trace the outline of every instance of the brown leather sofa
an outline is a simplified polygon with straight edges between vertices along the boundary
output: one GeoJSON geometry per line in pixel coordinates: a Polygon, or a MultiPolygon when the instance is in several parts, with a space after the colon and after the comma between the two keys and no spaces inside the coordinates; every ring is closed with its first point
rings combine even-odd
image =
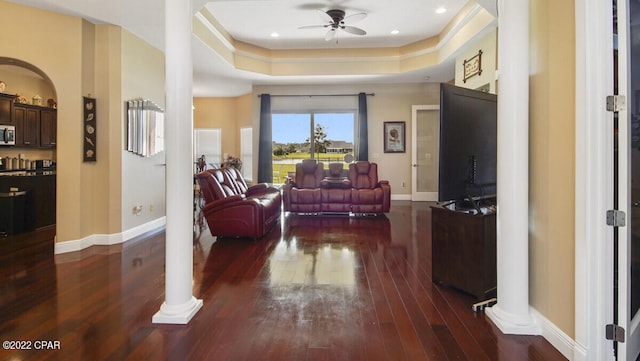
{"type": "Polygon", "coordinates": [[[279,221],[281,213],[282,196],[279,189],[264,183],[248,186],[239,171],[234,168],[224,168],[222,169],[211,169],[197,174],[198,180],[205,203],[202,211],[212,235],[222,237],[245,237],[260,238],[270,231],[279,221]]]}
{"type": "Polygon", "coordinates": [[[389,213],[391,188],[387,180],[378,181],[377,164],[365,161],[360,161],[349,165],[348,177],[340,176],[342,169],[336,164],[330,164],[328,175],[323,168],[323,163],[308,159],[296,165],[295,182],[283,186],[283,208],[285,212],[302,213],[389,213]]]}

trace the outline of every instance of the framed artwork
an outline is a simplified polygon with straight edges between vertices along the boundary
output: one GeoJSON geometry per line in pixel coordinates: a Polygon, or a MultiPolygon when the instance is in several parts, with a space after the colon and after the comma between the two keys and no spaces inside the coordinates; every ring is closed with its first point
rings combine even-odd
{"type": "Polygon", "coordinates": [[[463,63],[464,72],[463,77],[464,84],[470,78],[476,75],[481,75],[482,71],[482,66],[481,59],[483,51],[479,50],[477,54],[469,59],[464,60],[463,63]]]}
{"type": "Polygon", "coordinates": [[[97,160],[96,155],[96,143],[97,139],[96,132],[96,99],[87,97],[83,97],[84,132],[84,137],[83,158],[84,162],[94,162],[97,160]]]}
{"type": "Polygon", "coordinates": [[[402,153],[406,152],[405,129],[405,122],[384,122],[384,153],[402,153]]]}

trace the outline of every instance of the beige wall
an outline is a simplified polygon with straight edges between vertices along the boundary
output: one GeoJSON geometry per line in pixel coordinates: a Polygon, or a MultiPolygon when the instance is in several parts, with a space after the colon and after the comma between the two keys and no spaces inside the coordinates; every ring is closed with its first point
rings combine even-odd
{"type": "MultiPolygon", "coordinates": [[[[257,154],[259,135],[259,107],[258,94],[264,93],[277,94],[305,94],[356,93],[363,92],[376,94],[367,98],[369,125],[369,160],[379,163],[379,178],[389,180],[395,195],[409,195],[411,191],[411,110],[411,105],[437,105],[439,101],[439,84],[431,83],[429,84],[380,84],[356,86],[323,86],[256,86],[253,93],[234,98],[194,98],[194,127],[199,128],[222,128],[222,153],[239,154],[239,128],[251,126],[254,130],[254,154],[257,154]],[[405,121],[407,128],[407,153],[384,153],[382,129],[384,121],[405,121]],[[405,181],[405,188],[400,186],[405,181]]],[[[344,109],[357,110],[357,97],[316,97],[306,102],[300,100],[309,98],[274,98],[272,100],[272,111],[323,109],[339,110],[344,109]]],[[[254,164],[253,174],[257,174],[257,164],[254,164]]],[[[437,181],[437,174],[433,173],[431,177],[437,181]]]]}
{"type": "Polygon", "coordinates": [[[81,68],[82,30],[82,19],[56,14],[0,1],[0,22],[4,29],[20,29],[13,32],[4,32],[0,37],[0,54],[4,57],[18,59],[33,65],[49,76],[54,86],[58,99],[58,127],[59,131],[57,138],[57,191],[58,195],[57,210],[57,232],[58,240],[71,240],[78,239],[85,235],[81,230],[82,224],[88,220],[86,210],[83,210],[81,202],[83,188],[81,175],[86,168],[82,161],[82,140],[78,135],[82,134],[82,103],[81,80],[78,73],[81,68]]]}
{"type": "Polygon", "coordinates": [[[227,153],[233,156],[239,156],[239,138],[238,115],[237,103],[239,98],[194,98],[194,128],[220,128],[222,141],[221,148],[222,154],[227,153]]]}
{"type": "Polygon", "coordinates": [[[575,144],[575,86],[575,60],[574,1],[533,0],[531,6],[530,144],[530,304],[568,335],[574,338],[575,288],[574,258],[575,144]]]}
{"type": "Polygon", "coordinates": [[[33,96],[38,95],[43,98],[43,105],[46,105],[49,98],[55,99],[56,98],[54,90],[47,81],[34,72],[19,66],[7,64],[0,64],[0,80],[4,82],[6,86],[4,93],[20,95],[26,96],[27,100],[31,104],[33,96]]]}
{"type": "Polygon", "coordinates": [[[456,58],[455,67],[455,85],[458,86],[473,89],[477,89],[488,84],[490,93],[496,93],[496,79],[497,57],[497,29],[493,28],[471,45],[467,46],[456,58]],[[481,60],[481,73],[470,78],[464,81],[464,61],[476,56],[480,50],[482,51],[481,60]]]}
{"type": "Polygon", "coordinates": [[[240,156],[240,129],[244,127],[253,127],[253,106],[259,106],[259,102],[254,102],[254,98],[252,94],[247,94],[238,97],[218,98],[194,98],[194,128],[220,128],[222,132],[222,143],[221,148],[222,152],[236,157],[240,156]]]}
{"type": "MultiPolygon", "coordinates": [[[[379,179],[389,180],[394,195],[411,195],[411,140],[410,135],[412,130],[411,123],[411,105],[439,105],[439,83],[417,84],[380,84],[354,85],[280,86],[255,86],[253,96],[256,100],[258,94],[267,93],[274,95],[281,94],[340,94],[375,93],[375,96],[367,96],[368,118],[368,124],[369,160],[379,164],[379,179]],[[401,121],[406,122],[406,132],[407,136],[406,153],[384,153],[383,142],[383,125],[384,121],[401,121]],[[405,188],[400,186],[405,181],[405,188]]],[[[272,111],[278,111],[299,109],[326,110],[352,109],[357,111],[357,97],[324,97],[302,98],[280,98],[272,97],[272,111]]],[[[253,112],[254,148],[257,152],[259,133],[259,102],[254,102],[253,112]]],[[[257,174],[257,165],[254,163],[254,174],[257,174]]],[[[434,173],[431,177],[438,177],[434,173]]]]}
{"type": "Polygon", "coordinates": [[[117,27],[106,25],[95,25],[78,18],[49,12],[0,1],[0,22],[5,29],[20,29],[19,42],[13,33],[5,32],[0,37],[0,57],[15,59],[31,64],[49,77],[58,100],[57,173],[57,242],[77,240],[96,234],[116,234],[147,221],[164,215],[164,168],[158,159],[147,159],[124,163],[123,149],[124,99],[130,97],[145,97],[164,105],[164,74],[162,53],[117,27]],[[83,163],[82,150],[83,119],[82,96],[94,97],[97,101],[97,162],[83,163]],[[155,213],[131,218],[128,204],[130,200],[144,204],[144,211],[149,212],[149,204],[155,204],[155,213]],[[126,203],[121,200],[133,194],[140,194],[141,198],[128,198],[126,203]],[[143,171],[144,178],[134,172],[143,171]]]}

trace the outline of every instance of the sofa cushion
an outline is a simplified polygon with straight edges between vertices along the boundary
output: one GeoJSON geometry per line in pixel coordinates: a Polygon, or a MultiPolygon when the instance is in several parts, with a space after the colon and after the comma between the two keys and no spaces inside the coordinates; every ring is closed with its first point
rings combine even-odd
{"type": "Polygon", "coordinates": [[[300,189],[311,189],[320,187],[320,183],[323,177],[323,163],[318,162],[314,159],[306,159],[299,163],[296,164],[296,174],[295,178],[296,182],[296,187],[300,189]]]}
{"type": "Polygon", "coordinates": [[[353,188],[358,189],[372,189],[378,187],[378,179],[377,164],[366,161],[357,161],[359,162],[349,164],[349,179],[353,188]]]}
{"type": "Polygon", "coordinates": [[[205,198],[205,202],[209,202],[240,194],[237,187],[225,172],[224,169],[211,169],[203,172],[198,175],[205,198]]]}
{"type": "Polygon", "coordinates": [[[344,189],[326,188],[321,189],[322,206],[321,208],[323,212],[351,212],[352,198],[351,189],[344,189]]]}

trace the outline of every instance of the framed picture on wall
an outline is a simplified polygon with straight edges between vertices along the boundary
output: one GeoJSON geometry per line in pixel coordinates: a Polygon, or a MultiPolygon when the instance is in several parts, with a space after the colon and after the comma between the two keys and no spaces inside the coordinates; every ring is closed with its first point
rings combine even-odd
{"type": "Polygon", "coordinates": [[[402,153],[406,152],[405,129],[405,122],[384,122],[384,153],[402,153]]]}
{"type": "Polygon", "coordinates": [[[96,99],[87,97],[83,97],[84,132],[83,162],[93,162],[97,161],[96,150],[97,137],[96,132],[96,99]]]}
{"type": "Polygon", "coordinates": [[[463,80],[464,84],[470,78],[476,75],[482,75],[482,54],[484,53],[480,49],[477,54],[469,59],[463,60],[463,70],[464,68],[463,80]]]}

